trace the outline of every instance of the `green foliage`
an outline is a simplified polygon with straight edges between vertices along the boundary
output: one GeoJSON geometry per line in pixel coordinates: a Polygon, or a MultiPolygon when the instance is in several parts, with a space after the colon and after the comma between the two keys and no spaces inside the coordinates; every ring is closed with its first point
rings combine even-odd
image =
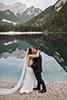
{"type": "Polygon", "coordinates": [[[22,32],[31,31],[42,31],[40,27],[33,26],[29,26],[21,24],[18,24],[14,26],[15,25],[4,22],[0,22],[0,32],[13,31],[18,31],[22,32]]]}
{"type": "Polygon", "coordinates": [[[22,31],[20,32],[24,31],[22,32],[26,31],[24,32],[29,31],[43,31],[39,28],[41,27],[31,26],[21,24],[17,24],[15,27],[15,31],[22,31]]]}
{"type": "Polygon", "coordinates": [[[10,31],[14,30],[14,28],[13,24],[6,23],[0,22],[0,32],[3,32],[10,31]]]}

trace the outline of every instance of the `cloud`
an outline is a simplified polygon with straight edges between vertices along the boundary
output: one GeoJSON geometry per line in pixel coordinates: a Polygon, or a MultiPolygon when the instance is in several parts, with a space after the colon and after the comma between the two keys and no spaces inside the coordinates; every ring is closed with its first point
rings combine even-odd
{"type": "Polygon", "coordinates": [[[12,4],[16,2],[22,2],[23,4],[27,4],[28,7],[33,6],[43,9],[44,9],[49,6],[54,4],[57,0],[0,0],[0,2],[5,2],[7,4],[12,4]]]}
{"type": "MultiPolygon", "coordinates": [[[[49,6],[54,4],[57,0],[28,0],[30,1],[26,0],[22,0],[22,1],[28,5],[29,6],[33,6],[38,7],[42,9],[44,9],[49,6]]],[[[21,1],[21,0],[17,0],[17,1],[21,1]]]]}
{"type": "Polygon", "coordinates": [[[11,4],[15,2],[16,0],[11,1],[13,0],[0,0],[0,2],[2,2],[6,4],[11,4]]]}

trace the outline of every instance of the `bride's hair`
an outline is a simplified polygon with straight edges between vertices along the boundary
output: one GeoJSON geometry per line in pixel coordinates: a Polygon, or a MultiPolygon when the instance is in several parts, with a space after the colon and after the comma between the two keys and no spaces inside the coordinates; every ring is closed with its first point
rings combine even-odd
{"type": "Polygon", "coordinates": [[[28,54],[32,54],[32,49],[30,48],[29,47],[28,54]]]}

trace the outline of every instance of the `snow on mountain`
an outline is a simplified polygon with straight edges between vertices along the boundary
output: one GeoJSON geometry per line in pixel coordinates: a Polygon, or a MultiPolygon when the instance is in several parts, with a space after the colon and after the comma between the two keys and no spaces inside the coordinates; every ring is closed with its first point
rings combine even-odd
{"type": "Polygon", "coordinates": [[[27,14],[29,16],[33,15],[34,16],[38,15],[42,10],[38,8],[36,8],[32,6],[33,7],[28,8],[24,13],[27,17],[27,14]]]}
{"type": "Polygon", "coordinates": [[[10,15],[10,12],[8,11],[5,12],[7,13],[5,14],[10,15]]]}
{"type": "Polygon", "coordinates": [[[5,19],[2,19],[1,22],[13,23],[11,24],[15,25],[18,23],[5,19]]]}

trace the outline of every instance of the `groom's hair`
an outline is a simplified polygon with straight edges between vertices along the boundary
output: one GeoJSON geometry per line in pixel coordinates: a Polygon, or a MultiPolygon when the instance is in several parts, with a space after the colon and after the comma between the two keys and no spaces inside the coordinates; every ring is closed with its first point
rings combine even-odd
{"type": "Polygon", "coordinates": [[[36,47],[32,47],[35,48],[36,50],[40,50],[36,47]]]}

